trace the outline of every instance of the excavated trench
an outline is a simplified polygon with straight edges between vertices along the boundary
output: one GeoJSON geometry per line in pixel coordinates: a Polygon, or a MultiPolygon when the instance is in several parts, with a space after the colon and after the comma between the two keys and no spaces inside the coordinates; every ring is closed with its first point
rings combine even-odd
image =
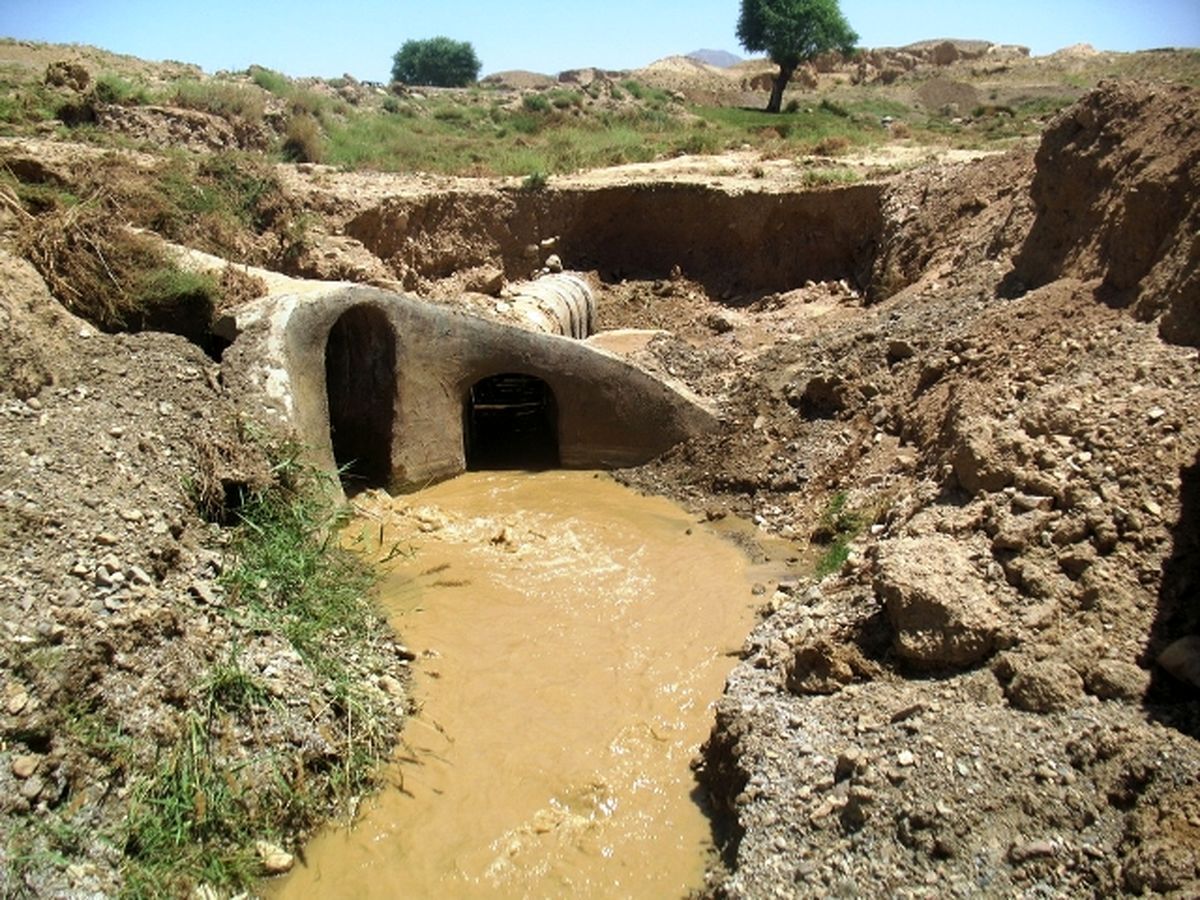
{"type": "Polygon", "coordinates": [[[541,242],[553,239],[553,249],[571,269],[595,271],[604,281],[665,278],[676,272],[703,284],[709,294],[784,292],[807,282],[843,279],[867,289],[883,229],[881,207],[882,185],[871,183],[802,193],[732,192],[691,184],[642,184],[599,188],[447,194],[389,200],[354,217],[344,228],[406,280],[442,278],[475,266],[499,266],[510,281],[526,277],[539,263],[541,242]]]}
{"type": "MultiPolygon", "coordinates": [[[[711,726],[710,705],[752,620],[752,581],[783,577],[785,570],[753,572],[742,553],[666,501],[640,497],[584,473],[482,474],[486,470],[545,470],[559,467],[561,415],[578,399],[528,371],[512,368],[469,380],[461,400],[463,458],[470,475],[406,497],[366,494],[359,530],[375,537],[381,557],[402,559],[388,574],[384,597],[397,630],[425,655],[417,664],[416,713],[404,734],[395,776],[399,789],[385,793],[350,832],[329,832],[309,847],[304,865],[280,888],[283,896],[462,895],[680,896],[701,888],[712,828],[698,804],[689,763],[711,726]]],[[[843,280],[868,288],[882,229],[879,187],[871,185],[801,194],[729,193],[693,186],[661,185],[538,193],[507,192],[390,200],[345,227],[398,273],[428,280],[484,264],[502,269],[511,280],[526,277],[549,245],[571,266],[610,281],[687,275],[716,297],[785,291],[811,280],[843,280]]],[[[345,309],[327,332],[325,374],[332,449],[351,486],[389,486],[398,408],[396,325],[376,308],[362,303],[345,309]]]]}

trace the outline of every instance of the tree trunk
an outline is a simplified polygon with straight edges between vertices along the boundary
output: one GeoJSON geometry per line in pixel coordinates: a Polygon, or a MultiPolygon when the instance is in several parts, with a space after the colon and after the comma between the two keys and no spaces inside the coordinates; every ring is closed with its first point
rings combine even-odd
{"type": "Polygon", "coordinates": [[[784,91],[791,77],[794,68],[781,64],[779,73],[776,77],[773,84],[770,98],[765,112],[772,113],[780,113],[782,101],[784,91]]]}

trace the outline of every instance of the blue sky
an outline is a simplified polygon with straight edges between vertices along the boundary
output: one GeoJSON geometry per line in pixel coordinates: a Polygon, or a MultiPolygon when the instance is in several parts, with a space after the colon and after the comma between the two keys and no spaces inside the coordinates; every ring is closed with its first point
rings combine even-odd
{"type": "MultiPolygon", "coordinates": [[[[0,0],[0,35],[42,41],[91,44],[153,60],[173,59],[200,64],[206,71],[243,69],[254,62],[295,76],[352,74],[360,79],[387,80],[391,56],[405,40],[442,34],[474,44],[485,73],[520,68],[551,73],[574,67],[634,68],[665,56],[707,47],[741,53],[734,35],[739,6],[738,0],[606,0],[508,3],[459,0],[370,0],[270,2],[266,0],[0,0]]],[[[1000,43],[1023,43],[1040,55],[1079,41],[1117,50],[1200,45],[1200,0],[995,0],[985,3],[956,0],[842,0],[842,10],[866,46],[898,45],[933,37],[981,38],[1000,43]]]]}

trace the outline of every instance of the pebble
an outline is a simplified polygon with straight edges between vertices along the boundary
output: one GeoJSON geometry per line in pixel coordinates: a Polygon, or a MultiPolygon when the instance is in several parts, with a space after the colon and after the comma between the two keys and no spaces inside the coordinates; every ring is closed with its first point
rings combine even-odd
{"type": "Polygon", "coordinates": [[[12,774],[19,779],[27,779],[35,773],[40,761],[39,756],[29,755],[19,755],[12,758],[11,768],[12,774]]]}
{"type": "Polygon", "coordinates": [[[129,568],[129,576],[133,582],[144,586],[148,586],[152,584],[152,578],[142,569],[136,565],[129,568]]]}
{"type": "Polygon", "coordinates": [[[281,848],[264,840],[260,840],[254,845],[265,872],[274,875],[281,874],[291,870],[294,864],[294,856],[281,848]]]}
{"type": "Polygon", "coordinates": [[[903,767],[910,767],[916,764],[916,760],[915,756],[910,750],[903,750],[898,754],[897,759],[898,764],[903,767]]]}
{"type": "Polygon", "coordinates": [[[29,703],[30,698],[26,691],[19,688],[10,694],[7,705],[8,712],[13,715],[21,713],[29,703]]]}
{"type": "Polygon", "coordinates": [[[21,785],[19,792],[22,797],[31,802],[37,798],[45,786],[42,777],[35,775],[31,775],[21,785]]]}
{"type": "Polygon", "coordinates": [[[205,582],[198,581],[192,583],[189,587],[189,593],[198,601],[203,604],[211,606],[219,606],[220,602],[212,586],[205,582]]]}
{"type": "Polygon", "coordinates": [[[404,698],[404,693],[403,686],[399,680],[389,675],[383,675],[378,680],[378,685],[385,693],[394,698],[404,698]]]}
{"type": "Polygon", "coordinates": [[[1033,859],[1049,857],[1056,855],[1056,848],[1052,842],[1045,840],[1039,840],[1020,845],[1015,845],[1010,849],[1009,857],[1015,863],[1021,863],[1033,859]]]}

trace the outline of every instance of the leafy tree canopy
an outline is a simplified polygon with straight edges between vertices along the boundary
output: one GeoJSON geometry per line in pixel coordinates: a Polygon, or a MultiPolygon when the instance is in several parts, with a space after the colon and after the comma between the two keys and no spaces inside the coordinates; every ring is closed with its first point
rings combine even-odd
{"type": "Polygon", "coordinates": [[[392,80],[414,85],[445,87],[463,87],[477,80],[481,65],[472,45],[468,42],[457,41],[439,35],[431,39],[406,41],[393,57],[392,80]]]}
{"type": "Polygon", "coordinates": [[[742,0],[737,32],[738,39],[748,51],[768,53],[773,62],[791,71],[804,61],[834,49],[850,52],[858,39],[857,33],[851,28],[841,12],[837,0],[742,0]]]}

